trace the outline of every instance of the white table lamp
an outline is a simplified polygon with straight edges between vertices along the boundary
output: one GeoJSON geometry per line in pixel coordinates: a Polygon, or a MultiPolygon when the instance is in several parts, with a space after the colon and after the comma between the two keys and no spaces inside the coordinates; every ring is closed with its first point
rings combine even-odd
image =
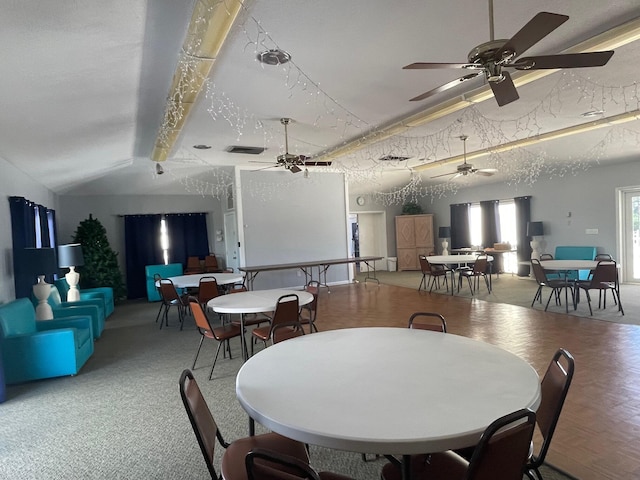
{"type": "Polygon", "coordinates": [[[450,238],[451,234],[451,228],[449,227],[439,227],[439,236],[442,240],[442,255],[449,255],[449,253],[448,248],[449,244],[447,239],[450,238]]]}
{"type": "Polygon", "coordinates": [[[543,237],[544,233],[543,222],[540,221],[536,222],[528,222],[527,227],[527,236],[532,238],[530,245],[532,249],[531,259],[539,259],[541,254],[545,252],[544,251],[546,244],[543,237]]]}
{"type": "Polygon", "coordinates": [[[68,244],[58,246],[58,266],[61,268],[68,268],[71,270],[64,276],[69,286],[69,290],[67,294],[67,302],[80,301],[80,293],[77,287],[80,277],[79,273],[75,271],[75,267],[84,265],[84,260],[81,244],[68,244]]]}
{"type": "Polygon", "coordinates": [[[26,274],[38,277],[38,282],[33,287],[33,293],[38,301],[36,308],[36,320],[49,320],[53,319],[53,312],[48,302],[48,299],[51,292],[51,284],[47,283],[45,279],[46,274],[56,273],[57,269],[55,254],[55,249],[51,248],[26,248],[22,250],[19,261],[19,269],[26,274]]]}

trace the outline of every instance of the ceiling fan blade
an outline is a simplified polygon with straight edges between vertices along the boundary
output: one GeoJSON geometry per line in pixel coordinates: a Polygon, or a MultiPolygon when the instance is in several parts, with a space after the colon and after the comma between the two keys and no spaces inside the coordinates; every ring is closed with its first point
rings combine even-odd
{"type": "Polygon", "coordinates": [[[320,161],[306,160],[308,161],[304,161],[304,165],[307,166],[331,166],[333,162],[329,161],[320,161]]]}
{"type": "Polygon", "coordinates": [[[296,165],[291,165],[289,168],[289,170],[293,173],[297,173],[303,171],[296,165]]]}
{"type": "MultiPolygon", "coordinates": [[[[261,171],[277,167],[280,165],[271,165],[269,166],[252,170],[250,171],[254,172],[261,171]]],[[[263,162],[258,162],[261,163],[263,162]]]]}
{"type": "Polygon", "coordinates": [[[421,62],[417,62],[401,67],[404,69],[440,69],[444,68],[459,69],[459,68],[466,69],[483,69],[482,65],[470,63],[439,63],[421,62]]]}
{"type": "Polygon", "coordinates": [[[474,78],[480,75],[481,71],[476,73],[472,73],[447,83],[429,91],[409,100],[411,101],[419,101],[456,86],[466,81],[474,78]]]}
{"type": "Polygon", "coordinates": [[[566,15],[557,14],[546,12],[541,12],[537,14],[497,51],[495,55],[495,60],[500,60],[505,52],[513,52],[515,56],[519,56],[569,19],[566,15]]]}
{"type": "Polygon", "coordinates": [[[502,74],[505,78],[500,82],[488,82],[493,92],[495,98],[499,106],[503,106],[518,99],[519,95],[509,73],[503,70],[502,74]]]}
{"type": "Polygon", "coordinates": [[[430,177],[431,178],[437,178],[452,175],[456,175],[459,173],[457,172],[449,172],[451,173],[447,173],[434,176],[430,177]]]}
{"type": "Polygon", "coordinates": [[[458,172],[449,180],[452,181],[462,176],[464,176],[464,174],[459,172],[458,172]]]}
{"type": "Polygon", "coordinates": [[[479,169],[474,171],[475,174],[483,176],[493,176],[496,172],[497,174],[497,169],[479,169]]]}
{"type": "Polygon", "coordinates": [[[575,68],[603,66],[607,63],[614,53],[614,51],[597,52],[553,55],[527,57],[520,59],[515,63],[508,66],[521,70],[551,69],[564,68],[575,68]]]}

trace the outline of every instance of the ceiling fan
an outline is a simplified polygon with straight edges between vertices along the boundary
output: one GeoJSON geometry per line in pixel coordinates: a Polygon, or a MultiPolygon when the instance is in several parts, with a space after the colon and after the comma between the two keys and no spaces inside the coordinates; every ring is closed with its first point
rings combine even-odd
{"type": "Polygon", "coordinates": [[[402,69],[433,69],[450,68],[474,71],[459,78],[411,99],[411,101],[419,101],[454,87],[483,74],[488,82],[500,107],[519,99],[519,95],[509,73],[505,68],[513,68],[517,70],[530,70],[593,67],[605,65],[614,53],[610,51],[534,56],[517,58],[527,50],[569,19],[566,15],[544,12],[538,13],[510,39],[494,39],[493,10],[493,0],[489,0],[490,40],[473,48],[468,55],[468,63],[426,63],[420,62],[407,65],[402,69]]]}
{"type": "Polygon", "coordinates": [[[275,167],[283,167],[293,173],[297,173],[302,171],[301,166],[330,166],[331,162],[316,161],[310,160],[310,156],[290,154],[288,150],[288,132],[287,127],[291,120],[290,118],[281,118],[280,121],[283,126],[284,124],[285,132],[285,153],[276,157],[276,164],[269,167],[265,167],[265,169],[275,167]]]}
{"type": "Polygon", "coordinates": [[[430,178],[436,178],[451,175],[455,175],[450,179],[452,180],[461,176],[466,176],[470,174],[476,174],[484,176],[490,176],[494,175],[498,171],[495,169],[477,169],[471,164],[467,163],[466,158],[466,141],[469,136],[463,135],[459,137],[463,142],[463,156],[464,160],[462,164],[458,165],[455,172],[452,172],[434,176],[430,178]]]}

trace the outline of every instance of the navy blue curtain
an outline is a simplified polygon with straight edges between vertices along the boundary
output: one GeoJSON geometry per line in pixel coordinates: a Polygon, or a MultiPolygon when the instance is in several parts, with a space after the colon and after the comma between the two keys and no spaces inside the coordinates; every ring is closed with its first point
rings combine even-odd
{"type": "Polygon", "coordinates": [[[530,204],[531,196],[526,196],[524,197],[518,197],[514,198],[514,201],[516,209],[516,230],[518,246],[517,245],[518,272],[518,276],[528,276],[530,272],[530,264],[531,252],[530,239],[527,235],[527,225],[531,218],[530,204]],[[527,262],[526,264],[520,262],[527,262]]]}
{"type": "Polygon", "coordinates": [[[169,240],[169,263],[181,263],[186,266],[188,256],[195,256],[202,258],[209,254],[209,245],[205,213],[186,213],[184,214],[166,214],[165,218],[169,240]]]}
{"type": "Polygon", "coordinates": [[[15,292],[16,298],[30,297],[33,285],[38,280],[22,270],[17,258],[16,252],[20,252],[24,248],[36,248],[35,205],[23,197],[17,197],[13,196],[9,197],[12,235],[13,259],[15,292]]]}
{"type": "Polygon", "coordinates": [[[469,220],[471,203],[465,203],[463,204],[454,204],[450,205],[451,231],[451,249],[462,248],[471,246],[469,220]]]}
{"type": "Polygon", "coordinates": [[[159,213],[151,215],[125,215],[125,238],[127,293],[127,298],[132,299],[146,297],[146,287],[145,266],[163,264],[162,247],[160,243],[161,235],[161,221],[162,217],[159,213]]]}
{"type": "MultiPolygon", "coordinates": [[[[485,247],[493,247],[495,242],[500,242],[500,228],[499,205],[499,200],[480,201],[482,232],[482,245],[485,247]]],[[[494,258],[492,267],[494,272],[503,272],[503,254],[496,254],[494,258]]]]}

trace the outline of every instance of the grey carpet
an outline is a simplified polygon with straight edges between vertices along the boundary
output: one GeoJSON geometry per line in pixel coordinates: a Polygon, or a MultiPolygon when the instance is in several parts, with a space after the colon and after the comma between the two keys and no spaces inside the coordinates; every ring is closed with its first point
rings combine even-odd
{"type": "MultiPolygon", "coordinates": [[[[187,479],[208,478],[208,473],[179,396],[178,379],[182,369],[191,367],[199,336],[189,317],[183,332],[177,329],[174,311],[170,327],[159,330],[154,320],[159,305],[145,302],[126,302],[117,306],[114,314],[108,321],[102,338],[96,343],[95,352],[78,376],[51,379],[8,387],[8,399],[0,408],[0,478],[13,479],[187,479]]],[[[247,416],[235,398],[235,376],[241,364],[239,342],[232,342],[233,359],[219,359],[212,382],[207,379],[213,356],[213,344],[207,346],[194,373],[227,440],[248,435],[247,416]]],[[[384,459],[364,463],[359,454],[332,450],[311,446],[312,463],[316,468],[340,472],[358,479],[377,479],[384,459]]],[[[567,480],[567,476],[545,467],[544,474],[546,480],[567,480]]],[[[305,409],[305,404],[292,407],[305,409]]]]}
{"type": "MultiPolygon", "coordinates": [[[[510,304],[530,308],[537,289],[537,284],[533,278],[524,277],[508,274],[501,274],[500,276],[492,275],[492,292],[489,294],[482,279],[479,290],[472,296],[466,279],[464,279],[460,291],[455,290],[455,295],[464,298],[473,298],[485,301],[510,304]]],[[[640,284],[622,284],[621,289],[621,299],[625,315],[621,314],[614,303],[611,292],[607,294],[606,308],[598,309],[598,293],[591,291],[593,315],[591,318],[584,293],[581,294],[581,300],[576,310],[570,305],[568,314],[619,323],[640,325],[640,284]]],[[[375,273],[381,283],[417,289],[420,284],[422,273],[415,271],[403,271],[399,272],[379,271],[375,273]]],[[[552,297],[547,311],[557,313],[566,313],[563,295],[561,306],[556,305],[552,297]]],[[[534,304],[533,308],[537,310],[544,310],[551,289],[545,287],[542,292],[543,302],[534,304]]],[[[442,281],[438,290],[434,288],[432,295],[447,294],[442,281]]],[[[358,281],[364,281],[366,274],[362,273],[356,276],[358,281]]]]}

